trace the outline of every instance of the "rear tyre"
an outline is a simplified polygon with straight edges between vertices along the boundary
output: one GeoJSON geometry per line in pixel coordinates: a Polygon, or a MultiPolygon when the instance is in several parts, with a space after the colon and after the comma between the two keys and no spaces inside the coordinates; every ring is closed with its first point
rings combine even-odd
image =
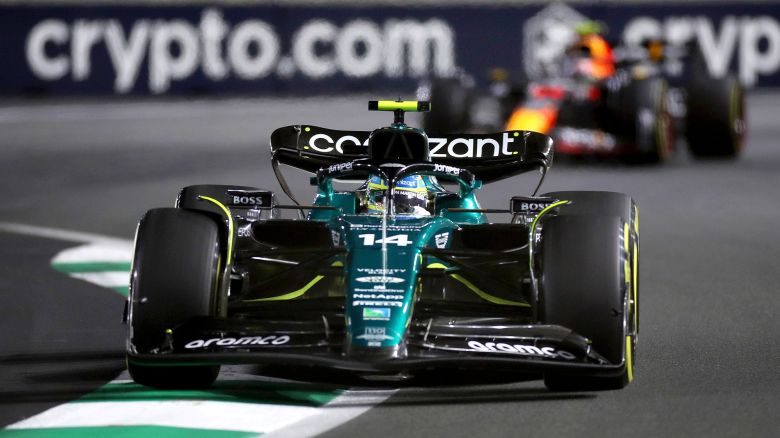
{"type": "MultiPolygon", "coordinates": [[[[195,317],[211,315],[216,307],[220,258],[220,245],[218,224],[212,219],[201,213],[171,208],[162,208],[149,211],[142,219],[137,232],[129,301],[129,347],[132,353],[155,353],[169,348],[166,331],[175,329],[180,324],[195,317]]],[[[131,376],[137,383],[157,388],[201,388],[210,386],[218,376],[219,366],[152,366],[136,363],[128,355],[128,369],[131,376]]]]}
{"type": "Polygon", "coordinates": [[[465,131],[470,125],[469,109],[473,100],[472,89],[457,78],[436,78],[432,80],[430,92],[431,110],[423,114],[423,127],[427,132],[442,133],[448,133],[465,131]]]}
{"type": "Polygon", "coordinates": [[[744,95],[742,87],[737,79],[731,76],[724,78],[698,78],[690,83],[687,88],[686,137],[689,150],[696,157],[737,157],[743,148],[746,126],[744,112],[744,95]]]}
{"type": "Polygon", "coordinates": [[[554,391],[605,390],[620,389],[630,382],[633,374],[632,364],[633,341],[629,335],[629,320],[631,316],[629,297],[630,262],[624,239],[626,223],[616,216],[585,216],[574,215],[553,217],[546,222],[542,231],[540,293],[540,318],[544,323],[564,326],[591,340],[593,349],[613,364],[622,364],[622,369],[612,376],[569,375],[558,372],[549,372],[544,375],[545,386],[554,391]]]}

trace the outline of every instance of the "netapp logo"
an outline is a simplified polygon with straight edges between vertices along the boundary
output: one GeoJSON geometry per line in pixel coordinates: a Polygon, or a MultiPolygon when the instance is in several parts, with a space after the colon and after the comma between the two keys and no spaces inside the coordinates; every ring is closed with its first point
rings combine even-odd
{"type": "Polygon", "coordinates": [[[182,19],[165,20],[141,19],[125,26],[117,19],[77,19],[70,23],[59,19],[48,19],[40,22],[31,29],[26,40],[26,56],[29,67],[38,78],[50,81],[61,80],[69,75],[75,81],[87,81],[92,74],[92,54],[94,48],[104,44],[115,73],[114,90],[118,93],[127,93],[135,87],[143,63],[148,59],[149,90],[155,94],[167,92],[173,82],[187,79],[199,70],[211,81],[221,81],[231,76],[243,80],[258,80],[272,75],[285,80],[299,74],[310,79],[323,79],[340,74],[352,78],[362,78],[382,75],[389,78],[436,76],[450,76],[455,70],[454,32],[447,23],[435,17],[424,21],[388,19],[381,24],[361,18],[350,21],[340,27],[328,20],[314,19],[304,23],[293,34],[289,42],[283,41],[277,29],[268,21],[252,19],[234,23],[227,22],[218,8],[204,9],[197,25],[182,19]],[[290,54],[282,54],[282,48],[290,46],[290,54]]]}
{"type": "Polygon", "coordinates": [[[213,338],[206,340],[200,339],[191,341],[185,345],[185,349],[193,349],[204,348],[212,345],[226,347],[264,345],[280,345],[288,343],[290,341],[290,337],[286,335],[278,336],[273,335],[269,336],[261,336],[234,338],[213,338]]]}
{"type": "Polygon", "coordinates": [[[392,294],[370,293],[356,293],[352,295],[354,299],[360,299],[383,300],[403,300],[405,295],[401,294],[392,294]]]}
{"type": "Polygon", "coordinates": [[[551,347],[540,347],[516,344],[512,345],[504,343],[497,343],[491,342],[483,343],[476,341],[469,341],[468,346],[473,350],[483,352],[490,352],[518,354],[528,356],[551,358],[560,358],[568,360],[572,360],[577,357],[569,352],[561,350],[557,350],[551,347]]]}

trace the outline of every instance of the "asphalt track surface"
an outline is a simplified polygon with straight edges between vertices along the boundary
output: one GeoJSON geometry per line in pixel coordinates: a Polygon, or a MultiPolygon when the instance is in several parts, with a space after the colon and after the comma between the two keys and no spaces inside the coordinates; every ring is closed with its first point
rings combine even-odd
{"type": "MultiPolygon", "coordinates": [[[[668,165],[636,168],[613,164],[555,163],[543,190],[586,189],[623,191],[639,202],[641,222],[641,327],[634,383],[624,390],[599,393],[548,393],[540,382],[492,381],[488,384],[445,378],[427,386],[423,381],[407,384],[382,404],[322,435],[329,437],[374,435],[382,431],[397,436],[777,436],[780,432],[780,342],[780,230],[780,115],[776,111],[777,93],[749,96],[749,138],[744,155],[736,161],[695,161],[682,149],[668,165]]],[[[366,97],[352,99],[252,100],[110,103],[6,103],[0,107],[0,221],[91,232],[130,239],[139,216],[149,207],[170,206],[180,186],[198,183],[235,183],[279,190],[269,166],[267,140],[272,128],[300,122],[343,129],[369,129],[387,123],[388,114],[364,112],[366,97]]],[[[47,262],[66,242],[0,232],[0,427],[76,397],[116,377],[122,370],[123,328],[120,324],[122,297],[53,272],[47,262]]],[[[484,207],[504,207],[511,195],[527,194],[531,185],[503,181],[484,188],[480,198],[484,207]]],[[[307,193],[306,179],[291,177],[296,193],[307,193]]]]}

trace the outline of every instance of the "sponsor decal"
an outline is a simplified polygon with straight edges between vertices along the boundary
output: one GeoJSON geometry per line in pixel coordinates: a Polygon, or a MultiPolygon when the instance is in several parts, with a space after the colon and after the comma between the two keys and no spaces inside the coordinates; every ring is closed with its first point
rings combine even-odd
{"type": "Polygon", "coordinates": [[[107,51],[114,74],[114,92],[127,93],[138,87],[138,78],[148,77],[148,90],[154,94],[165,93],[174,82],[201,76],[214,83],[235,79],[250,81],[266,78],[291,79],[297,76],[312,80],[341,76],[347,78],[418,78],[428,75],[449,77],[456,69],[454,32],[447,23],[437,18],[422,20],[389,18],[380,22],[357,18],[338,25],[332,21],[316,18],[302,23],[298,29],[293,29],[289,41],[282,38],[280,31],[287,33],[286,29],[277,29],[274,21],[254,18],[232,23],[226,20],[218,7],[202,10],[199,22],[195,23],[182,19],[142,18],[129,23],[122,23],[119,18],[65,20],[52,18],[41,21],[34,25],[27,36],[25,49],[27,65],[37,78],[48,81],[57,81],[70,76],[73,81],[86,81],[92,76],[93,52],[107,51]]]}
{"type": "Polygon", "coordinates": [[[403,247],[410,245],[413,243],[409,238],[408,234],[398,234],[387,237],[383,239],[376,239],[376,234],[361,234],[357,236],[362,240],[362,244],[365,246],[372,246],[376,244],[390,244],[398,246],[403,247]]]}
{"type": "Polygon", "coordinates": [[[393,289],[387,288],[382,284],[375,284],[371,289],[363,288],[357,288],[353,289],[354,292],[359,293],[394,293],[403,294],[406,292],[402,289],[393,289]]]}
{"type": "Polygon", "coordinates": [[[559,358],[567,360],[572,360],[577,359],[575,355],[569,352],[562,350],[557,350],[552,347],[539,347],[527,345],[488,342],[483,344],[480,341],[468,341],[468,347],[474,351],[485,352],[506,353],[537,357],[550,358],[555,359],[559,358]]]}
{"type": "Polygon", "coordinates": [[[237,206],[245,206],[249,205],[254,206],[259,206],[270,205],[270,202],[263,196],[241,196],[235,195],[230,197],[230,205],[237,206]]]}
{"type": "Polygon", "coordinates": [[[442,249],[446,248],[446,246],[448,242],[449,236],[449,232],[445,232],[445,233],[436,234],[434,237],[435,241],[435,244],[437,248],[442,249]]]}
{"type": "Polygon", "coordinates": [[[266,191],[256,191],[234,190],[227,190],[227,203],[229,206],[248,207],[248,206],[255,207],[269,207],[272,205],[273,193],[266,191]]]}
{"type": "Polygon", "coordinates": [[[405,281],[403,278],[388,276],[365,276],[363,277],[358,277],[354,280],[361,283],[402,283],[405,281]]]}
{"type": "Polygon", "coordinates": [[[381,188],[383,189],[387,188],[387,185],[384,179],[377,175],[371,175],[369,178],[369,185],[373,186],[377,186],[377,188],[381,188]]]}
{"type": "Polygon", "coordinates": [[[557,201],[556,199],[548,198],[518,197],[513,197],[511,200],[511,212],[517,214],[536,214],[557,201]]]}
{"type": "Polygon", "coordinates": [[[261,217],[261,210],[251,209],[246,211],[246,219],[248,220],[255,221],[260,219],[261,217]]]}
{"type": "MultiPolygon", "coordinates": [[[[387,228],[388,231],[414,232],[420,230],[420,227],[411,226],[407,225],[388,225],[387,228]]],[[[367,230],[382,230],[382,224],[359,224],[351,224],[348,226],[352,229],[367,230]]]]}
{"type": "Polygon", "coordinates": [[[386,334],[386,327],[366,327],[364,330],[364,334],[357,336],[357,339],[363,339],[369,341],[380,342],[384,340],[390,340],[394,338],[386,334]]]}
{"type": "MultiPolygon", "coordinates": [[[[411,226],[397,225],[387,226],[387,231],[419,231],[419,227],[411,226]]],[[[373,227],[380,229],[381,229],[381,225],[374,225],[373,227]]]]}
{"type": "MultiPolygon", "coordinates": [[[[515,143],[517,133],[503,132],[500,137],[498,135],[488,136],[482,138],[476,137],[463,138],[459,137],[452,138],[444,137],[429,137],[430,154],[432,158],[471,158],[496,157],[517,155],[519,152],[515,143]]],[[[358,136],[364,137],[365,133],[359,133],[334,136],[321,132],[313,135],[309,138],[306,148],[323,153],[329,153],[336,152],[344,155],[344,145],[357,146],[368,146],[368,136],[361,140],[358,136]]],[[[456,175],[460,172],[458,168],[450,166],[442,166],[435,170],[456,175]]],[[[397,186],[413,188],[419,188],[413,181],[397,181],[397,186]]],[[[377,178],[377,183],[385,183],[377,178]]]]}
{"type": "MultiPolygon", "coordinates": [[[[561,144],[565,144],[574,147],[583,148],[595,151],[603,151],[608,152],[614,150],[617,145],[617,142],[614,136],[599,130],[565,127],[560,127],[555,130],[555,136],[561,144]]],[[[654,123],[655,117],[652,111],[647,110],[639,114],[640,122],[643,126],[654,123]],[[648,115],[650,119],[648,122],[648,115]]]]}
{"type": "Polygon", "coordinates": [[[416,178],[411,177],[407,177],[400,180],[401,181],[396,181],[395,187],[413,188],[414,189],[419,187],[421,188],[425,188],[424,183],[416,178]]]}
{"type": "Polygon", "coordinates": [[[381,307],[379,308],[364,308],[362,314],[364,320],[390,320],[391,308],[381,307]]]}
{"type": "MultiPolygon", "coordinates": [[[[780,68],[780,23],[774,18],[766,15],[750,16],[742,14],[738,16],[731,15],[724,17],[717,24],[712,18],[701,15],[672,15],[661,18],[638,16],[630,20],[623,30],[623,40],[628,44],[637,44],[648,39],[663,39],[671,45],[683,47],[689,42],[697,41],[710,74],[716,77],[724,77],[732,65],[736,65],[738,75],[742,83],[749,87],[754,86],[761,75],[776,75],[780,68]]],[[[670,57],[665,60],[664,69],[673,76],[682,72],[682,63],[670,57]]]]}
{"type": "MultiPolygon", "coordinates": [[[[511,156],[520,153],[513,149],[516,132],[511,135],[507,131],[501,134],[501,142],[494,137],[476,138],[429,138],[430,154],[432,158],[475,158],[490,157],[511,156]]],[[[436,171],[440,171],[457,175],[459,173],[459,169],[449,166],[444,166],[436,165],[436,171]]]]}
{"type": "Polygon", "coordinates": [[[391,301],[369,300],[353,300],[353,306],[358,307],[363,307],[367,306],[371,307],[375,306],[392,307],[403,307],[403,303],[399,301],[391,301]]]}
{"type": "Polygon", "coordinates": [[[339,137],[334,144],[334,139],[330,136],[323,133],[313,135],[309,140],[308,147],[318,152],[327,153],[333,152],[334,150],[340,154],[344,154],[343,147],[346,144],[350,144],[354,146],[367,146],[368,142],[368,137],[361,143],[359,139],[352,135],[347,135],[339,137]]]}
{"type": "Polygon", "coordinates": [[[440,172],[449,173],[453,175],[457,175],[460,174],[460,169],[456,168],[458,167],[449,166],[442,164],[434,164],[433,169],[436,172],[440,172]]]}
{"type": "Polygon", "coordinates": [[[353,166],[353,162],[348,162],[344,163],[341,163],[332,165],[327,168],[328,172],[331,173],[345,171],[351,170],[353,166]]]}
{"type": "Polygon", "coordinates": [[[251,232],[251,225],[245,225],[247,226],[242,226],[237,228],[236,233],[238,237],[251,237],[252,233],[251,232]]]}
{"type": "Polygon", "coordinates": [[[404,300],[404,294],[395,294],[373,293],[355,293],[352,295],[354,299],[361,299],[382,300],[404,300]]]}
{"type": "Polygon", "coordinates": [[[185,349],[196,349],[216,346],[225,347],[243,347],[261,345],[282,345],[290,342],[290,337],[286,335],[271,335],[269,336],[251,336],[236,338],[221,338],[201,339],[193,340],[185,345],[185,349]]]}
{"type": "Polygon", "coordinates": [[[336,230],[331,230],[331,235],[333,243],[334,246],[338,246],[340,245],[341,237],[340,232],[336,230]]]}
{"type": "MultiPolygon", "coordinates": [[[[622,29],[622,40],[626,45],[635,46],[649,39],[659,39],[665,41],[672,47],[686,47],[687,43],[696,42],[700,48],[708,71],[713,77],[723,77],[735,66],[740,82],[749,87],[756,85],[761,77],[776,75],[780,69],[780,24],[775,17],[767,15],[728,15],[717,20],[702,14],[690,15],[668,15],[661,17],[643,15],[633,16],[622,29]]],[[[575,25],[590,19],[571,7],[561,3],[555,3],[543,9],[526,21],[523,27],[523,63],[527,76],[532,79],[563,75],[561,59],[567,48],[576,41],[575,25]]],[[[684,61],[677,57],[669,56],[664,60],[663,67],[667,74],[677,76],[683,72],[684,61]]]]}
{"type": "Polygon", "coordinates": [[[427,192],[416,192],[405,190],[399,190],[399,191],[395,193],[403,193],[404,196],[408,198],[413,198],[425,201],[427,201],[428,197],[427,192]]]}
{"type": "Polygon", "coordinates": [[[361,273],[365,273],[371,275],[388,275],[401,274],[406,272],[406,268],[357,268],[357,272],[361,273]]]}

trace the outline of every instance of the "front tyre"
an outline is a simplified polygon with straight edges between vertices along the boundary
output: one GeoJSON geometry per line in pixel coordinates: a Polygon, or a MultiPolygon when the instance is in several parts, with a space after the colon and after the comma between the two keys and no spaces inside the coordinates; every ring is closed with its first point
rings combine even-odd
{"type": "Polygon", "coordinates": [[[628,129],[626,140],[634,145],[634,150],[626,156],[626,161],[632,163],[662,163],[669,159],[674,149],[673,123],[668,111],[667,104],[668,100],[667,95],[668,87],[664,78],[654,77],[646,79],[634,80],[621,90],[622,100],[619,110],[622,114],[621,118],[629,117],[625,122],[628,129]]]}
{"type": "Polygon", "coordinates": [[[543,225],[541,246],[540,317],[543,323],[564,326],[592,341],[592,349],[612,364],[622,366],[613,376],[571,375],[559,372],[549,372],[544,375],[545,386],[554,391],[597,390],[610,390],[622,388],[630,382],[633,376],[634,337],[629,332],[634,310],[629,296],[631,273],[631,239],[627,223],[617,216],[598,216],[572,215],[552,217],[543,225]]]}
{"type": "MultiPolygon", "coordinates": [[[[175,208],[162,208],[149,211],[140,222],[137,233],[131,280],[130,294],[128,346],[132,353],[158,353],[169,349],[168,333],[179,325],[195,317],[212,315],[217,305],[219,269],[221,265],[219,231],[216,221],[204,214],[175,208]]],[[[157,388],[201,388],[210,386],[217,377],[219,366],[155,366],[134,362],[132,356],[128,354],[128,369],[131,376],[137,383],[157,388]]]]}

